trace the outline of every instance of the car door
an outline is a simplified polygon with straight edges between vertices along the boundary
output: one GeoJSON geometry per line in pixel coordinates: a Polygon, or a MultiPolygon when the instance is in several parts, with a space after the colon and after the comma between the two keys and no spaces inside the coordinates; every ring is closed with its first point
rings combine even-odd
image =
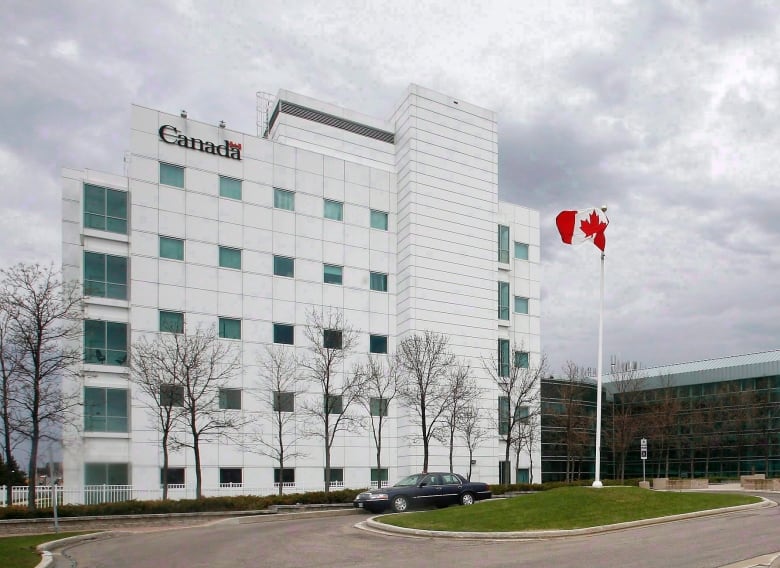
{"type": "Polygon", "coordinates": [[[441,503],[445,505],[449,505],[458,503],[461,489],[462,488],[461,481],[456,475],[450,474],[442,474],[442,490],[441,503]]]}
{"type": "Polygon", "coordinates": [[[415,492],[414,499],[416,506],[429,506],[437,504],[441,496],[441,485],[440,476],[433,474],[428,474],[419,482],[415,492]]]}

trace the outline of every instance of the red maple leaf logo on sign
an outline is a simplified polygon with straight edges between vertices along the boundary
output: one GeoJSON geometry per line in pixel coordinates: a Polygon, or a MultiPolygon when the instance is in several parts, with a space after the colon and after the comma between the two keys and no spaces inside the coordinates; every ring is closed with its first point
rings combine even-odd
{"type": "Polygon", "coordinates": [[[595,211],[591,211],[591,212],[587,219],[581,221],[580,229],[584,234],[586,238],[603,233],[607,226],[607,224],[601,220],[599,216],[595,211]]]}

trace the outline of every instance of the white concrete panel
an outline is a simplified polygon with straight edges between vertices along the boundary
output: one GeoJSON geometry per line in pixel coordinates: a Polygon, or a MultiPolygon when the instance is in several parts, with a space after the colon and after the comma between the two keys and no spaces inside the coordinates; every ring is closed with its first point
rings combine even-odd
{"type": "MultiPolygon", "coordinates": [[[[186,224],[185,215],[163,211],[159,211],[158,220],[159,218],[159,234],[179,238],[186,238],[186,224]]],[[[186,257],[186,242],[185,244],[185,259],[186,257]]]]}
{"type": "Polygon", "coordinates": [[[131,157],[132,163],[132,174],[129,178],[142,181],[157,184],[159,181],[159,161],[140,156],[134,155],[131,157]]]}
{"type": "Polygon", "coordinates": [[[218,231],[219,235],[219,245],[226,246],[233,248],[241,248],[243,241],[243,225],[226,222],[220,222],[218,231]]]}
{"type": "Polygon", "coordinates": [[[186,266],[183,262],[164,259],[160,259],[158,264],[159,278],[159,283],[180,286],[186,286],[186,266]]]}
{"type": "Polygon", "coordinates": [[[186,309],[187,313],[214,313],[217,309],[217,302],[218,294],[216,291],[200,289],[189,287],[185,289],[186,309]]]}
{"type": "MultiPolygon", "coordinates": [[[[272,186],[274,182],[274,171],[273,164],[270,162],[246,159],[244,163],[244,176],[245,180],[253,182],[262,185],[272,186]]],[[[246,199],[256,203],[264,203],[257,200],[257,196],[250,194],[246,199]]]]}
{"type": "Polygon", "coordinates": [[[186,216],[186,232],[188,240],[196,240],[214,243],[218,242],[218,225],[217,221],[200,217],[186,216]]]}
{"type": "Polygon", "coordinates": [[[344,202],[365,207],[369,207],[369,197],[370,191],[367,186],[355,184],[350,182],[345,182],[344,198],[344,202]]]}
{"type": "Polygon", "coordinates": [[[186,311],[186,304],[184,290],[181,286],[173,286],[160,284],[158,289],[159,305],[161,309],[172,311],[186,311]]]}
{"type": "Polygon", "coordinates": [[[243,279],[242,289],[246,297],[253,296],[258,297],[271,298],[273,293],[273,279],[274,277],[267,274],[253,274],[244,272],[242,275],[243,279]]]}
{"type": "Polygon", "coordinates": [[[244,213],[243,208],[243,202],[226,198],[221,198],[219,201],[219,220],[222,222],[232,223],[238,225],[243,224],[244,213]]]}

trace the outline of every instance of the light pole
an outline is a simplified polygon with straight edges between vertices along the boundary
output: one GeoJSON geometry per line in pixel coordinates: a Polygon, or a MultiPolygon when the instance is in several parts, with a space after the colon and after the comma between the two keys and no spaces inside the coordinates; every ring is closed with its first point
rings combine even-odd
{"type": "MultiPolygon", "coordinates": [[[[599,318],[598,341],[597,372],[597,402],[596,435],[595,472],[595,478],[592,485],[595,489],[603,487],[600,477],[601,439],[602,394],[602,374],[603,352],[603,319],[604,297],[604,276],[605,254],[603,249],[600,256],[601,260],[600,271],[600,301],[599,318]]],[[[607,208],[604,204],[600,210],[606,214],[607,208]]]]}

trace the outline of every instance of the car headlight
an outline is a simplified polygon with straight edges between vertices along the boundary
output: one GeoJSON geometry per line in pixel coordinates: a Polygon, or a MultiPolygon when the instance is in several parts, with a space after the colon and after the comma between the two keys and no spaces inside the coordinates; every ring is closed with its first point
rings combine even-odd
{"type": "Polygon", "coordinates": [[[369,499],[376,500],[385,500],[389,499],[387,494],[380,493],[378,494],[372,494],[369,499]]]}

